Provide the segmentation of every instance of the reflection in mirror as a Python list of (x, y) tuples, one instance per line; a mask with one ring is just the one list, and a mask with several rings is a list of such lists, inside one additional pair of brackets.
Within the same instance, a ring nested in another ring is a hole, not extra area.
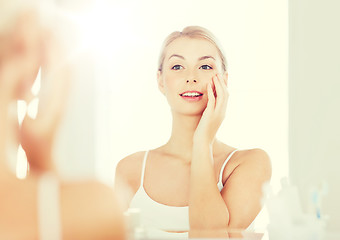
[[(115, 38), (111, 30), (107, 34), (114, 44), (109, 44), (107, 54), (101, 54), (100, 69), (96, 73), (97, 79), (96, 86), (98, 91), (97, 106), (97, 125), (98, 147), (100, 156), (96, 162), (96, 174), (105, 181), (111, 182), (117, 161), (134, 152), (154, 149), (167, 142), (171, 132), (172, 118), (165, 97), (157, 88), (157, 61), (163, 40), (172, 30), (179, 30), (188, 25), (201, 25), (216, 34), (225, 51), (229, 66), (228, 91), (230, 95), (225, 118), (217, 133), (217, 138), (229, 145), (242, 149), (260, 148), (265, 149), (271, 159), (273, 171), (272, 184), (277, 192), (280, 187), (280, 178), (288, 175), (287, 116), (288, 107), (287, 80), (287, 24), (282, 19), (287, 18), (285, 4), (269, 6), (276, 17), (266, 11), (259, 9), (259, 5), (248, 2), (249, 9), (238, 3), (222, 3), (218, 1), (211, 5), (204, 7), (188, 3), (179, 3), (184, 8), (176, 8), (174, 2), (165, 7), (173, 10), (164, 12), (164, 5), (148, 1), (142, 3), (126, 4), (121, 3), (116, 6), (124, 16), (120, 16), (120, 22), (112, 15), (110, 22), (119, 24), (111, 28), (121, 33), (127, 33)], [(145, 188), (151, 199), (159, 203), (177, 206), (168, 198), (159, 198), (148, 186), (162, 183), (161, 178), (154, 180), (148, 179), (148, 164), (152, 161), (154, 151), (150, 151), (145, 170)], [(264, 231), (268, 220), (264, 209), (254, 223), (255, 228)], [(135, 176), (141, 175), (143, 160), (139, 160), (138, 164), (132, 164), (136, 169)], [(271, 18), (270, 23), (256, 17), (259, 12), (266, 18)], [(170, 15), (174, 12), (187, 17), (185, 21), (181, 17), (175, 18)], [(194, 12), (205, 12), (210, 18), (203, 18)], [(195, 11), (184, 11), (190, 5)], [(153, 9), (146, 13), (139, 9)], [(142, 152), (138, 159), (144, 158)], [(184, 202), (178, 206), (186, 206)], [(142, 181), (138, 178), (137, 185)], [(279, 27), (272, 28), (273, 24)], [(106, 110), (111, 106), (111, 111)], [(216, 9), (216, 5), (222, 6)]]

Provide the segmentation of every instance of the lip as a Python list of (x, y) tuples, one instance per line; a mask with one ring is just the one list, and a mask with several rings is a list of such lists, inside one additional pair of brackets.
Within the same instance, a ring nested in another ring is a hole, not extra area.
[[(198, 91), (186, 91), (184, 92), (180, 94), (179, 94), (181, 98), (187, 101), (192, 102), (198, 101), (202, 99), (203, 97), (203, 93)], [(197, 95), (192, 95), (195, 94)]]

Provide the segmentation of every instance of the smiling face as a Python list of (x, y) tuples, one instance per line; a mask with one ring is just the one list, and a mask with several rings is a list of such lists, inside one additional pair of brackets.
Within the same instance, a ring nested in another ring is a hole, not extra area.
[(162, 66), (162, 70), (158, 72), (158, 82), (159, 88), (164, 95), (166, 96), (172, 111), (187, 115), (201, 115), (203, 112), (207, 104), (207, 84), (211, 82), (213, 77), (218, 73), (222, 73), (222, 64), (220, 56), (216, 46), (209, 41), (201, 38), (179, 37), (169, 44), (166, 48), (164, 60)]

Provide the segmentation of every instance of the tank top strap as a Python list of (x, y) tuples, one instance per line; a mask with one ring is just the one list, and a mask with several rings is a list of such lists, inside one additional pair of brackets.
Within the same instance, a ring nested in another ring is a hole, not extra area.
[(222, 179), (224, 170), (227, 163), (233, 155), (237, 150), (236, 148), (235, 150), (230, 153), (224, 162), (221, 168), (219, 178), (219, 182), (218, 184), (222, 186), (223, 186)]
[(146, 151), (144, 155), (143, 163), (142, 168), (141, 176), (140, 187), (143, 187), (144, 177), (145, 170), (147, 157), (149, 152), (150, 151)]
[(39, 235), (39, 240), (61, 240), (62, 238), (61, 220), (60, 211), (60, 188), (59, 181), (55, 175), (51, 173), (46, 173), (39, 177), (38, 184), (37, 201), (38, 213)]

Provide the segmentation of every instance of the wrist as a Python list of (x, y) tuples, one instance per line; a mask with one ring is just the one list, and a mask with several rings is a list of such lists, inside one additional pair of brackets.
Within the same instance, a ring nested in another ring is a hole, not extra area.
[(200, 135), (194, 135), (193, 140), (193, 144), (196, 145), (205, 146), (203, 145), (212, 146), (212, 144), (214, 140), (214, 138), (209, 138), (211, 137)]
[(211, 150), (212, 148), (212, 141), (211, 141), (207, 138), (198, 138), (193, 140), (193, 151), (195, 152), (199, 152), (207, 150)]
[(196, 137), (198, 138), (194, 138), (193, 141), (194, 148), (196, 146), (200, 147), (203, 146), (207, 146), (211, 145), (209, 140), (207, 139), (209, 138)]

